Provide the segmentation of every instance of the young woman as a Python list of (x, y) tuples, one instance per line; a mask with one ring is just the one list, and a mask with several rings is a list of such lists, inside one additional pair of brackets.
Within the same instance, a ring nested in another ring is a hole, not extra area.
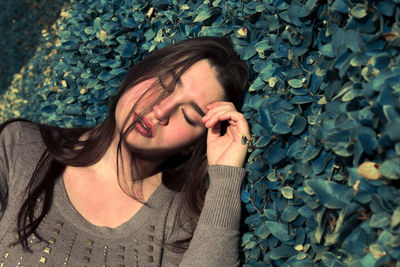
[(240, 107), (247, 83), (248, 75), (247, 66), (234, 51), (228, 38), (200, 37), (176, 43), (151, 54), (131, 69), (112, 105), (105, 121), (96, 127), (67, 129), (21, 121), (11, 121), (3, 125), (0, 138), (0, 266), (64, 266), (238, 266), (240, 206), (240, 186), (245, 173), (243, 168), (250, 136), (248, 125), (242, 114), (237, 111)]

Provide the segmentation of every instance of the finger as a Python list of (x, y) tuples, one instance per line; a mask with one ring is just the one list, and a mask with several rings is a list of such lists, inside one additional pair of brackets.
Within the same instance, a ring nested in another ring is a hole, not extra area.
[(207, 114), (201, 118), (203, 119), (201, 120), (205, 121), (212, 117), (217, 113), (223, 111), (227, 111), (229, 110), (236, 111), (235, 109), (228, 105), (222, 105), (220, 106), (215, 107), (212, 109), (208, 110)]
[(209, 118), (204, 120), (205, 125), (208, 129), (208, 127), (213, 127), (214, 124), (219, 121), (227, 121), (230, 125), (235, 126), (237, 122), (242, 121), (246, 122), (247, 123), (242, 113), (236, 112), (238, 111), (228, 110), (221, 110), (214, 112)]
[(214, 125), (214, 127), (208, 129), (208, 135), (207, 140), (210, 141), (211, 141), (221, 136), (221, 123), (218, 123)]
[(222, 101), (216, 101), (212, 103), (211, 103), (206, 106), (207, 110), (208, 108), (209, 110), (219, 106), (226, 106), (226, 105), (231, 107), (235, 109), (235, 107), (233, 103), (232, 102)]
[(236, 111), (236, 109), (233, 103), (229, 102), (217, 101), (218, 102), (214, 102), (206, 106), (207, 110), (208, 108), (207, 114), (203, 117), (208, 117), (215, 112), (219, 111), (220, 110), (232, 110)]
[(232, 112), (232, 110), (228, 109), (225, 109), (221, 110), (217, 110), (209, 113), (208, 116), (203, 119), (203, 121), (206, 127), (210, 127), (218, 121), (219, 121), (219, 117), (223, 114), (228, 112)]
[[(226, 136), (239, 143), (241, 143), (244, 135), (248, 141), (250, 138), (250, 136), (248, 124), (246, 120), (244, 118), (242, 119), (243, 115), (239, 113), (235, 112), (227, 112), (225, 113), (220, 114), (216, 120), (215, 124), (220, 124), (222, 120), (223, 121), (228, 121), (230, 122), (227, 127), (225, 136)], [(214, 128), (214, 124), (209, 124), (211, 125), (206, 124), (211, 128)]]
[(249, 127), (247, 122), (243, 114), (238, 112), (227, 112), (219, 115), (218, 118), (221, 121), (227, 121), (229, 122), (227, 130), (236, 130), (243, 134), (248, 138), (250, 137)]
[(229, 112), (234, 112), (239, 113), (235, 108), (230, 105), (219, 105), (221, 106), (217, 106), (212, 109), (210, 109), (207, 113), (202, 119), (203, 122), (205, 122), (214, 117), (217, 116), (222, 113)]

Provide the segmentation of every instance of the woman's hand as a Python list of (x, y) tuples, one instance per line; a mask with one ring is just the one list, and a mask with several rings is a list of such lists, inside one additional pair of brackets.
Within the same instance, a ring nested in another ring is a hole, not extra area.
[[(238, 167), (243, 167), (245, 161), (250, 138), (249, 128), (248, 124), (243, 115), (243, 114), (237, 111), (231, 102), (214, 102), (214, 103), (207, 105), (208, 113), (201, 119), (205, 123), (205, 127), (208, 128), (207, 145), (207, 156), (209, 165), (226, 165)], [(226, 134), (221, 135), (221, 122), (226, 120), (227, 124)]]

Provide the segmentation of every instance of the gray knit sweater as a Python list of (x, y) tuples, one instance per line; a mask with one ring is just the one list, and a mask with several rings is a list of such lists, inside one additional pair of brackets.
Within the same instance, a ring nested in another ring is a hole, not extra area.
[(29, 237), (29, 244), (34, 253), (24, 252), (20, 245), (10, 246), (16, 237), (16, 217), (24, 196), (24, 190), (45, 147), (42, 141), (37, 125), (23, 122), (12, 122), (0, 134), (0, 266), (152, 266), (238, 266), (240, 206), (240, 186), (245, 173), (244, 169), (226, 166), (213, 166), (209, 168), (210, 184), (202, 212), (188, 249), (183, 253), (176, 253), (161, 244), (172, 243), (188, 234), (176, 225), (176, 219), (179, 203), (179, 194), (170, 190), (161, 184), (151, 196), (143, 207), (128, 221), (116, 228), (94, 226), (84, 219), (74, 208), (69, 200), (61, 178), (56, 183), (52, 208), (39, 228), (40, 235), (49, 242), (40, 242), (34, 237)]

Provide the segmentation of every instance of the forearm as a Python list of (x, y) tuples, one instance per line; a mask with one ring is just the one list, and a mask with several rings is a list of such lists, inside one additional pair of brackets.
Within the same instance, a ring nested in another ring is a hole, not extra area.
[(210, 186), (207, 192), (203, 209), (191, 242), (188, 249), (185, 253), (179, 266), (235, 266), (239, 264), (238, 255), (239, 241), (240, 235), (239, 231), (241, 204), (240, 199), (240, 191), (242, 180), (245, 174), (245, 169), (226, 166), (210, 166), (209, 175), (210, 173)]

